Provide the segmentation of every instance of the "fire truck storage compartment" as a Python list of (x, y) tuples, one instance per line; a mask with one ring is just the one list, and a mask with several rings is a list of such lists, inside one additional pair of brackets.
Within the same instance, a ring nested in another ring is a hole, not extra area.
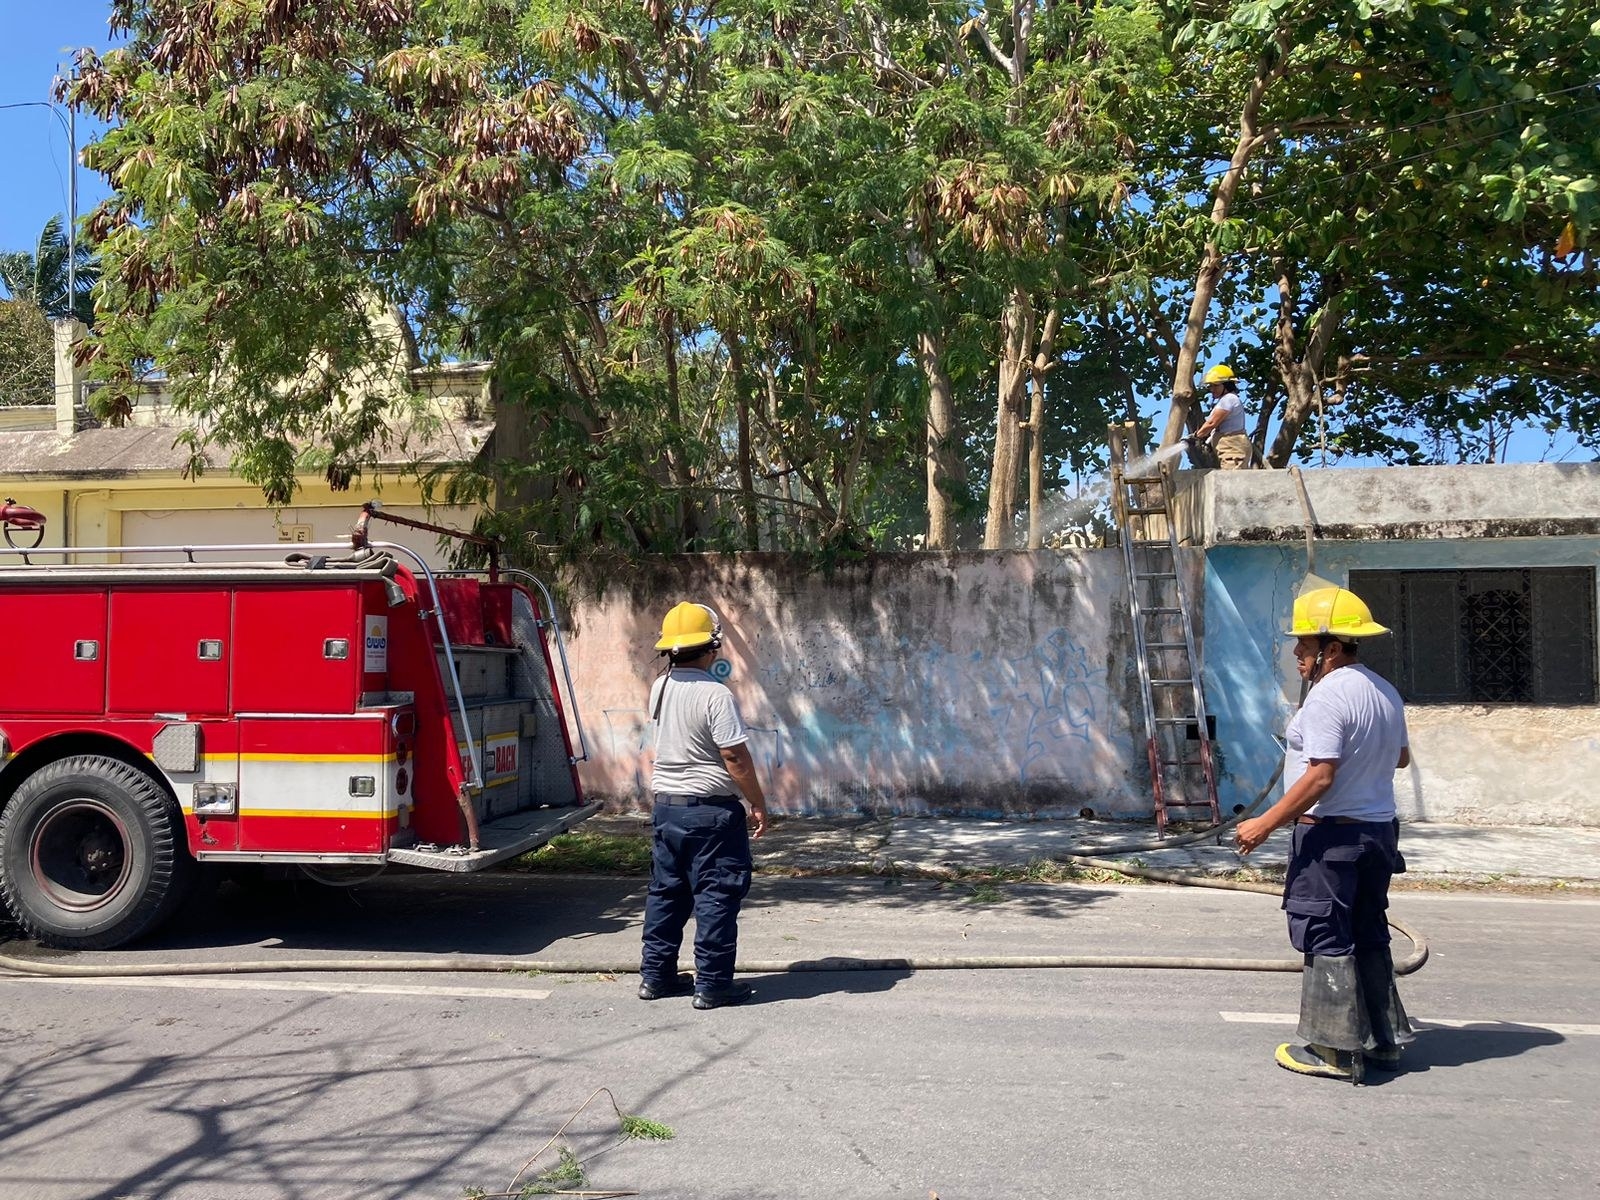
[[(479, 746), (485, 785), (474, 801), (482, 822), (532, 808), (573, 806), (580, 801), (547, 649), (532, 598), (524, 589), (507, 584), (491, 584), (472, 579), (448, 578), (436, 580), (466, 709), (468, 733)], [(446, 692), (455, 711), (444, 647), (436, 647)]]
[(2, 700), (5, 710), (21, 714), (42, 713), (69, 715), (104, 713), (106, 703), (107, 593), (103, 590), (83, 590), (49, 587), (0, 588), (0, 627), (9, 631), (4, 649), (6, 679), (27, 685), (8, 687)]
[(107, 666), (107, 711), (112, 714), (144, 715), (161, 712), (206, 715), (226, 714), (229, 709), (229, 646), (232, 639), (231, 598), (227, 588), (209, 587), (130, 587), (114, 589), (110, 594)]
[(295, 716), (240, 717), (239, 722), (239, 850), (267, 854), (294, 853), (311, 844), (327, 855), (384, 856), (400, 805), (410, 803), (409, 794), (398, 789), (392, 710), (376, 709), (357, 715), (312, 719)]
[(238, 587), (234, 594), (234, 710), (242, 713), (347, 713), (355, 710), (360, 696), (364, 646), (361, 612), (362, 589), (352, 580), (335, 576), (332, 580), (287, 584), (264, 584)]

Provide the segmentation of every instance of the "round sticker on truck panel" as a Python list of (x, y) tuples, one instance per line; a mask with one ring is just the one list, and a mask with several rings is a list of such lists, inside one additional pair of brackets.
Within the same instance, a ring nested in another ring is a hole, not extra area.
[(384, 615), (369, 615), (364, 618), (364, 638), (363, 671), (367, 673), (387, 673), (388, 616)]

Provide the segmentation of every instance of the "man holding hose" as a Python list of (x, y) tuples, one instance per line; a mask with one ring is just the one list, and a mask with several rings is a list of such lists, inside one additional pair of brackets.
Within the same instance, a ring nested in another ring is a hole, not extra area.
[(1291, 631), (1298, 671), (1311, 689), (1288, 727), (1283, 796), (1265, 815), (1239, 823), (1234, 840), (1246, 855), (1284, 824), (1295, 827), (1283, 898), (1292, 945), (1305, 957), (1298, 1036), (1305, 1045), (1280, 1044), (1274, 1059), (1294, 1073), (1361, 1082), (1365, 1067), (1398, 1070), (1402, 1046), (1414, 1037), (1396, 988), (1386, 915), (1390, 876), (1405, 869), (1399, 850), (1393, 774), (1410, 762), (1403, 702), (1393, 686), (1358, 661), (1360, 639), (1390, 632), (1373, 620), (1368, 606), (1346, 588), (1328, 587), (1308, 591), (1295, 601)]

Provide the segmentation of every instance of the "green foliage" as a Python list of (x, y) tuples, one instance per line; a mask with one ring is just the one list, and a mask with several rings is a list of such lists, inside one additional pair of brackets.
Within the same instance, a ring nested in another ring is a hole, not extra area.
[[(1594, 137), (1600, 34), (1578, 0), (1518, 6), (1495, 0), (1247, 0), (1223, 5), (1151, 0), (1062, 5), (848, 0), (651, 3), (364, 0), (115, 1), (127, 45), (83, 66), (70, 98), (113, 124), (86, 159), (119, 189), (88, 223), (105, 261), (95, 367), (107, 416), (124, 414), (142, 372), (161, 370), (198, 424), (278, 503), (312, 463), (338, 487), (358, 476), (405, 415), (413, 364), (473, 356), (495, 361), (498, 433), (492, 457), (430, 480), (436, 499), (494, 503), (485, 526), (510, 535), (522, 558), (590, 563), (677, 550), (800, 549), (834, 562), (874, 545), (917, 545), (936, 496), (948, 505), (959, 545), (975, 543), (986, 489), (1017, 489), (1017, 464), (997, 451), (996, 399), (1013, 367), (1042, 354), (1044, 491), (1099, 469), (1106, 422), (1140, 415), (1171, 384), (1205, 246), (1221, 255), (1201, 349), (1232, 346), (1262, 401), (1285, 408), (1278, 462), (1323, 441), (1337, 449), (1403, 461), (1492, 457), (1510, 425), (1593, 442), (1597, 375), (1594, 228), (1600, 216), (1600, 142)], [(1225, 211), (1214, 211), (1234, 155), (1247, 164)]]
[(0, 406), (45, 405), (52, 403), (54, 396), (53, 336), (49, 322), (36, 304), (26, 299), (0, 300)]
[[(0, 283), (14, 300), (26, 301), (36, 306), (50, 319), (72, 315), (87, 325), (93, 325), (94, 313), (92, 294), (99, 272), (92, 250), (80, 241), (70, 248), (62, 217), (54, 216), (47, 221), (32, 252), (16, 251), (0, 253)], [(75, 273), (69, 273), (68, 263), (75, 257)]]
[(565, 1191), (584, 1189), (588, 1183), (587, 1172), (582, 1162), (570, 1148), (565, 1145), (558, 1147), (559, 1160), (555, 1165), (545, 1170), (518, 1191), (518, 1195), (524, 1197), (555, 1194)]
[(625, 1137), (631, 1139), (658, 1141), (672, 1140), (676, 1135), (672, 1128), (664, 1124), (640, 1116), (624, 1114), (621, 1118), (622, 1131)]

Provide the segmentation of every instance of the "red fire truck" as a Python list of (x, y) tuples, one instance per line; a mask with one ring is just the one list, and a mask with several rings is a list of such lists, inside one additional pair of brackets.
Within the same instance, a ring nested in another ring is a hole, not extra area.
[[(9, 500), (0, 510), (0, 778), (0, 894), (25, 932), (52, 946), (92, 949), (114, 947), (152, 930), (173, 913), (201, 873), (242, 864), (290, 864), (311, 874), (375, 872), (393, 864), (452, 871), (481, 870), (541, 844), (599, 810), (583, 801), (576, 769), (588, 752), (574, 756), (555, 667), (572, 702), (571, 678), (550, 592), (531, 575), (499, 567), (493, 542), (365, 508), (348, 544), (42, 549), (44, 517)], [(374, 518), (481, 543), (489, 564), (483, 571), (438, 573), (404, 546), (369, 540)]]

